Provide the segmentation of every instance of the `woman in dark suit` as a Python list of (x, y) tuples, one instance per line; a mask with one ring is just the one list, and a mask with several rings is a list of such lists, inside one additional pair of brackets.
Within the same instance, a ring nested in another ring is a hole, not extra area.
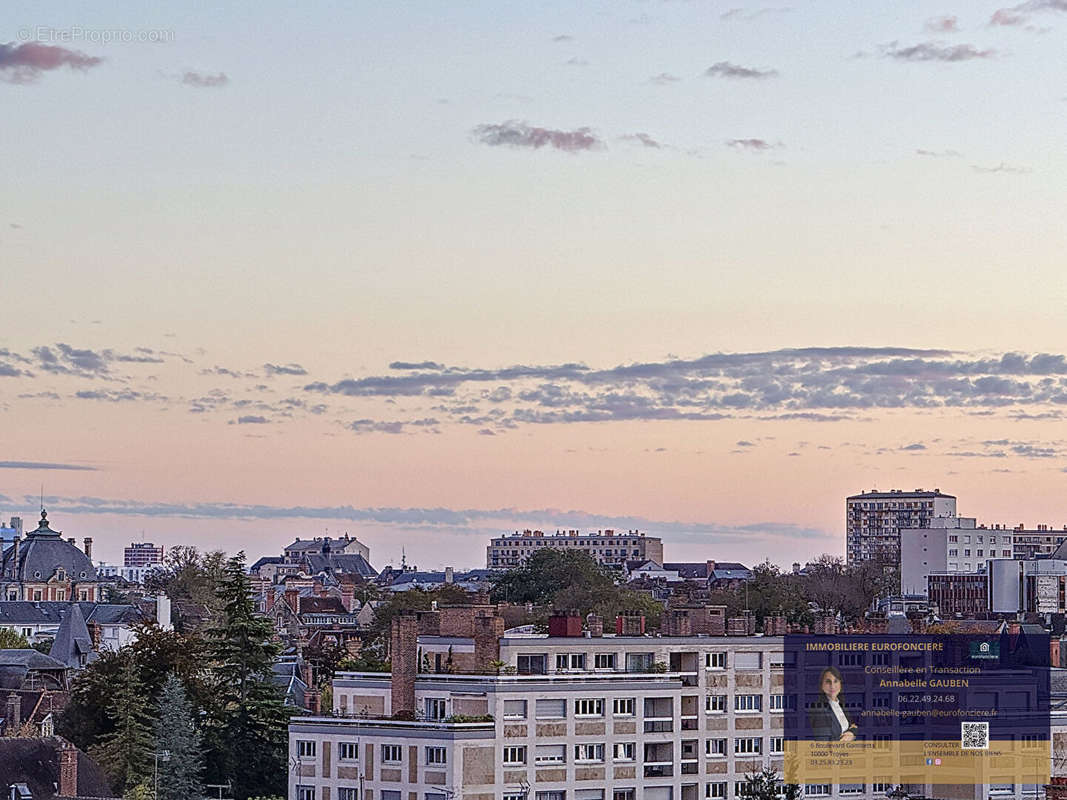
[(809, 711), (809, 721), (814, 739), (821, 741), (855, 741), (857, 728), (848, 718), (843, 707), (842, 688), (842, 675), (836, 667), (828, 667), (820, 673), (819, 684), (822, 697)]

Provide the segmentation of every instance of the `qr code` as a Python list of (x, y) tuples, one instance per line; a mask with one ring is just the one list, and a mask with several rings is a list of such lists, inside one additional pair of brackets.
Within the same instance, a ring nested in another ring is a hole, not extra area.
[(989, 722), (961, 722), (961, 749), (989, 749)]

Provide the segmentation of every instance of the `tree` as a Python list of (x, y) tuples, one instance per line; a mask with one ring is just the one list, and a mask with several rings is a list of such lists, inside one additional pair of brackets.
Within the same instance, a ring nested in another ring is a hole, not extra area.
[(26, 649), (30, 648), (30, 644), (26, 638), (11, 628), (0, 627), (0, 649)]
[(168, 758), (158, 763), (158, 794), (154, 800), (186, 800), (203, 796), (203, 786), (201, 778), (203, 771), (203, 752), (201, 736), (196, 724), (194, 708), (177, 676), (172, 673), (165, 681), (159, 696), (156, 729), (156, 742), (157, 752), (170, 754)]
[(209, 772), (221, 783), (232, 781), (234, 796), (240, 800), (256, 794), (284, 794), (286, 790), (288, 737), (287, 726), (290, 714), (272, 680), (272, 667), (281, 647), (272, 640), (273, 627), (269, 619), (256, 613), (250, 596), (251, 583), (245, 569), (243, 552), (228, 560), (218, 594), (218, 603), (223, 612), (220, 624), (209, 632), (209, 648), (215, 702), (209, 713), (208, 742), (210, 746)]
[(168, 550), (162, 567), (151, 571), (145, 576), (144, 583), (146, 590), (155, 593), (164, 593), (173, 600), (184, 600), (205, 606), (215, 615), (221, 612), (217, 590), (224, 578), (226, 562), (225, 552), (215, 551), (202, 554), (195, 547), (178, 545)]
[(103, 736), (90, 753), (107, 775), (116, 791), (129, 791), (152, 774), (154, 744), (147, 711), (148, 704), (143, 685), (139, 680), (132, 655), (125, 653), (121, 658), (119, 680), (109, 689), (112, 699), (106, 714), (112, 724), (112, 730)]
[(769, 769), (765, 769), (760, 772), (746, 775), (746, 780), (741, 790), (741, 797), (747, 800), (797, 800), (800, 796), (800, 787), (796, 784), (782, 784), (776, 771)]

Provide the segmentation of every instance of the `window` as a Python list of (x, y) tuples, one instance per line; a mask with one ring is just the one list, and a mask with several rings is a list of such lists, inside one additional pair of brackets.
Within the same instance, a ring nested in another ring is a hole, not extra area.
[(506, 746), (503, 750), (503, 764), (508, 765), (526, 765), (526, 746)]
[(958, 535), (949, 535), (947, 540), (951, 543), (958, 543), (959, 539)]
[(425, 761), (426, 765), (442, 765), (447, 763), (447, 751), (445, 747), (430, 746), (425, 747)]
[(401, 792), (398, 790), (380, 790), (380, 800), (401, 800)]
[(574, 792), (574, 800), (604, 800), (604, 789), (576, 789)]
[(527, 714), (527, 700), (504, 700), (503, 707), (503, 713), (504, 719), (525, 719)]
[(349, 787), (340, 787), (338, 790), (337, 800), (359, 800), (358, 795), (358, 789)]
[(830, 784), (806, 784), (804, 788), (804, 794), (807, 796), (829, 796), (831, 788)]
[(313, 758), (316, 756), (317, 742), (312, 740), (298, 740), (298, 752), (300, 758)]
[(614, 670), (616, 667), (616, 655), (613, 653), (602, 653), (600, 654), (595, 654), (594, 661), (594, 668), (600, 670)]
[(635, 698), (615, 698), (613, 701), (613, 716), (634, 716), (635, 710)]
[(516, 656), (516, 669), (518, 674), (523, 675), (545, 674), (547, 670), (546, 663), (547, 658), (545, 654), (539, 654), (523, 655), (521, 654)]
[(726, 782), (710, 782), (705, 785), (705, 800), (725, 800), (727, 793), (727, 786)]
[(863, 794), (866, 790), (866, 785), (862, 783), (842, 783), (839, 787), (839, 794), (844, 795), (850, 795)]
[(772, 754), (780, 754), (784, 752), (784, 737), (770, 737), (769, 742), (769, 752)]
[(566, 752), (565, 745), (562, 744), (540, 745), (535, 746), (535, 765), (561, 764), (565, 763), (566, 757)]
[(631, 762), (635, 760), (635, 742), (618, 742), (614, 744), (613, 753), (613, 760), (617, 762)]
[(761, 668), (762, 664), (762, 654), (759, 652), (739, 652), (735, 654), (734, 663), (735, 670), (757, 670)]
[(402, 745), (397, 745), (383, 744), (381, 747), (382, 762), (396, 764), (401, 763), (402, 759)]
[(726, 668), (726, 652), (710, 652), (705, 654), (705, 668), (711, 670), (720, 670)]
[(769, 700), (769, 710), (773, 712), (781, 712), (785, 710), (785, 695), (781, 694), (771, 694)]
[(840, 653), (838, 656), (838, 662), (840, 666), (855, 666), (862, 665), (864, 660), (864, 653)]
[(626, 788), (624, 789), (615, 789), (613, 792), (613, 796), (612, 800), (634, 800), (635, 796), (635, 790), (632, 788)]
[(719, 694), (706, 696), (706, 713), (725, 713), (727, 696)]
[(950, 557), (958, 557), (958, 548), (950, 548), (948, 551), (947, 555)]
[(1011, 556), (1011, 551), (1009, 550), (1002, 550), (1002, 557), (1003, 557), (1007, 558)]
[(566, 717), (566, 701), (563, 699), (539, 699), (535, 701), (535, 714), (537, 719), (561, 719)]
[(446, 718), (446, 701), (442, 698), (425, 698), (425, 711), (427, 719), (438, 721)]
[(871, 784), (872, 793), (882, 793), (890, 791), (894, 788), (895, 784), (891, 782), (875, 782)]
[(560, 653), (556, 655), (556, 671), (572, 671), (585, 669), (585, 653)]
[(537, 800), (566, 800), (566, 791), (562, 790), (555, 790), (553, 791), (538, 791), (535, 796)]
[(740, 738), (735, 738), (735, 755), (746, 754), (761, 754), (761, 745), (762, 739), (759, 737), (742, 737)]
[(705, 744), (706, 756), (710, 758), (713, 757), (725, 757), (727, 753), (726, 751), (727, 741), (725, 738), (714, 738), (706, 740)]
[(603, 709), (604, 703), (603, 699), (577, 699), (575, 702), (575, 717), (599, 717), (603, 716)]
[(442, 792), (426, 792), (423, 796), (424, 800), (446, 800), (446, 795)]
[(762, 699), (761, 695), (753, 694), (737, 694), (734, 698), (735, 711), (740, 712), (753, 712), (762, 710)]
[(602, 763), (604, 760), (604, 743), (586, 743), (575, 745), (574, 754), (575, 762), (594, 763)]
[(359, 746), (357, 742), (340, 742), (338, 746), (339, 750), (339, 760), (344, 761), (354, 761), (359, 759)]
[(298, 800), (315, 800), (315, 788), (311, 787), (297, 786), (297, 796)]
[(646, 673), (653, 671), (654, 657), (654, 653), (626, 653), (626, 672)]

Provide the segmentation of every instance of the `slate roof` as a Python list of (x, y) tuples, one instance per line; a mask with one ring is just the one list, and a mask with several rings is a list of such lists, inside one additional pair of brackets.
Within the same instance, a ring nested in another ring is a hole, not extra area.
[(74, 669), (79, 669), (99, 658), (93, 647), (92, 640), (79, 604), (71, 604), (64, 616), (54, 639), (49, 655)]
[(310, 554), (303, 557), (310, 573), (314, 575), (320, 573), (357, 575), (366, 579), (372, 579), (379, 574), (360, 554), (332, 553), (328, 555)]
[(24, 649), (0, 649), (0, 666), (19, 666), (34, 670), (65, 670), (68, 666), (57, 659), (31, 648)]
[(317, 597), (319, 596), (306, 597), (300, 596), (298, 601), (300, 614), (315, 613), (334, 613), (347, 614), (348, 612), (344, 607), (340, 599), (335, 597)]
[(42, 510), (42, 516), (38, 528), (27, 533), (18, 548), (18, 564), (14, 564), (15, 545), (5, 548), (0, 569), (3, 580), (28, 581), (47, 581), (59, 567), (63, 568), (71, 580), (77, 582), (97, 580), (96, 571), (90, 559), (80, 549), (61, 538), (61, 532), (50, 528), (46, 512)]
[[(35, 800), (51, 800), (56, 797), (55, 788), (59, 781), (59, 761), (58, 752), (61, 740), (55, 737), (46, 739), (0, 738), (0, 786), (7, 788), (10, 784), (27, 783)], [(83, 797), (104, 798), (114, 798), (113, 793), (101, 768), (85, 754), (78, 751), (78, 794)]]
[(260, 558), (248, 568), (250, 572), (256, 572), (260, 567), (271, 564), (279, 564), (284, 563), (284, 558), (276, 556), (265, 556)]
[(20, 623), (31, 624), (60, 624), (65, 611), (72, 605), (78, 605), (85, 621), (103, 624), (131, 624), (143, 620), (143, 615), (136, 606), (125, 604), (84, 603), (71, 603), (55, 601), (0, 601), (0, 625), (13, 626)]

